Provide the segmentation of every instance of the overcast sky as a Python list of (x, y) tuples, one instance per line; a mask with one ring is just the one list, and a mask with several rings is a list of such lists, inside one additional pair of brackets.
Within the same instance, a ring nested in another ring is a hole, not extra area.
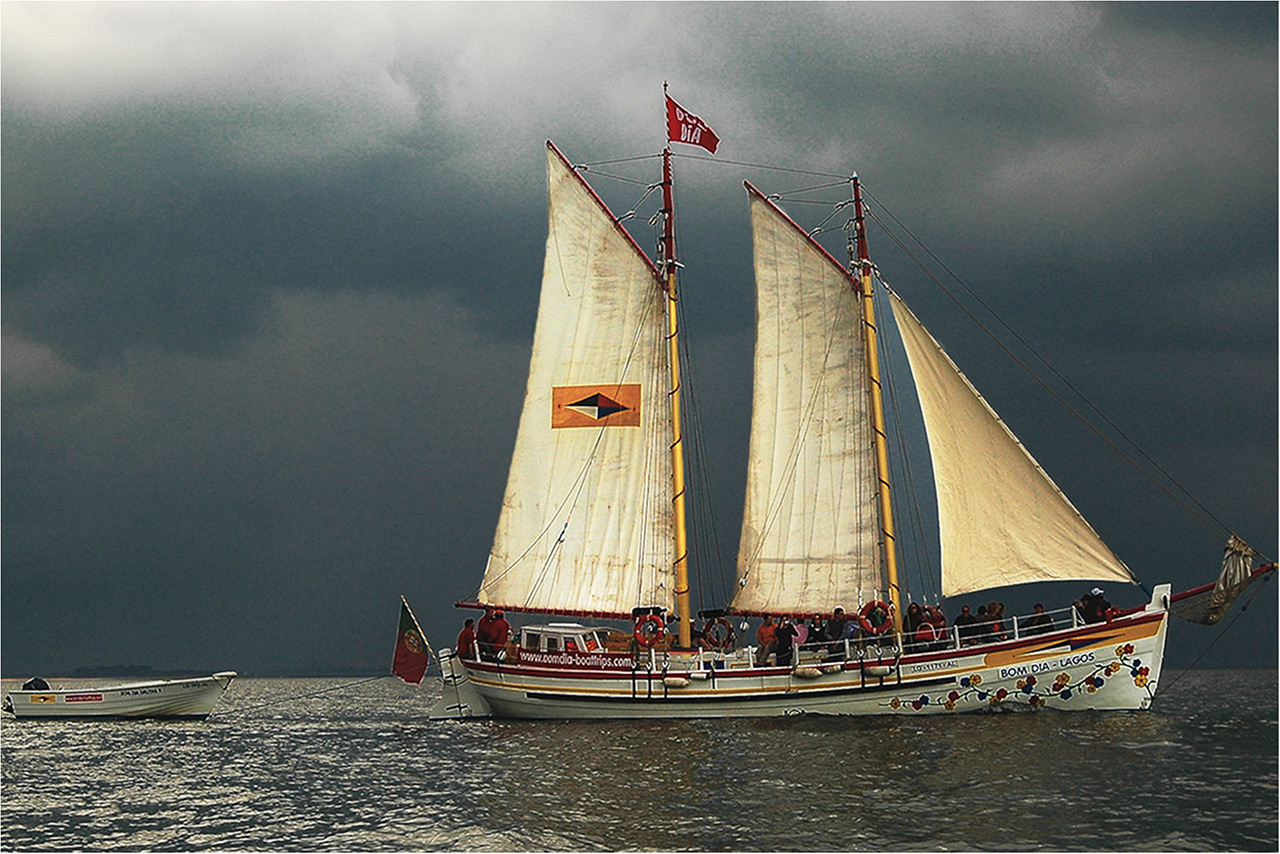
[[(449, 606), (477, 591), (506, 481), (534, 324), (546, 219), (544, 140), (553, 139), (575, 163), (658, 153), (664, 143), (662, 84), (722, 137), (716, 165), (686, 156), (675, 163), (684, 289), (722, 563), (701, 573), (731, 572), (745, 480), (753, 306), (744, 176), (769, 193), (805, 188), (814, 178), (725, 162), (861, 175), (877, 199), (1222, 521), (1267, 555), (1277, 555), (1277, 60), (1276, 5), (476, 4), (5, 4), (0, 5), (3, 214), (3, 675), (18, 676), (118, 664), (249, 673), (380, 672), (389, 667), (398, 600), (405, 593), (436, 646), (451, 645), (463, 614)], [(883, 235), (870, 231), (873, 259), (1107, 541), (1145, 583), (1186, 587), (1213, 580), (1223, 541), (1130, 470), (1016, 372)], [(1276, 665), (1276, 596), (1270, 586), (1205, 663)], [(1218, 632), (1174, 621), (1172, 661), (1186, 665)], [(598, 175), (590, 180), (622, 211), (643, 188)], [(656, 181), (654, 160), (597, 169)], [(795, 203), (787, 209), (812, 226), (830, 211)], [(1112, 602), (1137, 605), (1143, 594), (1115, 588)], [(653, 243), (641, 217), (637, 240)]]

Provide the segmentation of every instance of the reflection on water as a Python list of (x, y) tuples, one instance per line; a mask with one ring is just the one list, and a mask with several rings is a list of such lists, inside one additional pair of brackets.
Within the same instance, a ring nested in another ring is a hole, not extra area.
[(2, 722), (4, 812), (0, 843), (5, 849), (217, 849), (720, 850), (1020, 849), (1275, 850), (1277, 842), (1277, 708), (1275, 671), (1192, 672), (1151, 713), (1007, 713), (925, 718), (824, 718), (665, 722), (428, 722), (425, 714), (438, 688), (383, 680), (293, 701), (343, 680), (238, 679), (229, 700), (209, 722)]

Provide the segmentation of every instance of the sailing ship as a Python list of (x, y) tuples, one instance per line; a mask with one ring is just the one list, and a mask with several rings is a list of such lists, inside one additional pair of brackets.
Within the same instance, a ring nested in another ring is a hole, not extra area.
[[(950, 627), (922, 646), (904, 629), (875, 314), (878, 271), (869, 259), (860, 182), (853, 177), (850, 263), (839, 262), (765, 194), (746, 182), (753, 238), (757, 325), (747, 490), (733, 597), (721, 610), (692, 611), (688, 568), (671, 146), (663, 150), (661, 236), (652, 261), (559, 148), (547, 142), (548, 230), (542, 285), (526, 394), (496, 534), (478, 593), (458, 606), (533, 618), (497, 645), (441, 654), (443, 693), (432, 718), (661, 718), (841, 714), (937, 714), (1003, 707), (1136, 710), (1149, 708), (1160, 685), (1169, 615), (1214, 623), (1245, 587), (1275, 570), (1275, 564), (1253, 567), (1254, 552), (1233, 537), (1218, 582), (1177, 595), (1159, 583), (1144, 604), (1087, 622), (1075, 606), (1043, 617), (1005, 620), (999, 632)], [(882, 283), (913, 375), (935, 474), (943, 597), (1041, 581), (1135, 583), (1132, 576), (898, 296)], [(789, 657), (734, 640), (731, 618), (834, 616), (836, 605), (849, 610), (849, 632), (798, 645)]]

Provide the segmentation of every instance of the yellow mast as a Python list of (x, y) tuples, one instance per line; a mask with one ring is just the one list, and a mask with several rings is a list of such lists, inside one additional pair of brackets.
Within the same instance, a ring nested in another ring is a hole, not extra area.
[[(675, 552), (675, 598), (679, 619), (677, 638), (679, 647), (689, 649), (692, 644), (692, 622), (690, 588), (688, 576), (684, 473), (681, 416), (677, 308), (677, 266), (675, 252), (671, 152), (669, 144), (663, 150), (663, 233), (661, 242), (663, 267), (666, 277), (668, 333), (671, 386), (673, 501)], [(664, 81), (664, 96), (667, 87)]]
[(856, 244), (855, 271), (859, 280), (870, 386), (879, 501), (884, 548), (885, 575), (893, 611), (894, 632), (901, 633), (902, 619), (896, 557), (896, 542), (893, 523), (882, 391), (879, 368), (876, 325), (873, 298), (872, 266), (868, 255), (859, 178), (855, 175), (852, 179), (855, 211), (854, 225)]

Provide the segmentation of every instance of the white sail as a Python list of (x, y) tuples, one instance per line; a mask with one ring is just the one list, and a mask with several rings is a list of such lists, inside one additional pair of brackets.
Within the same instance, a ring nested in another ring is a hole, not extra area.
[(961, 372), (901, 299), (890, 291), (891, 302), (916, 385), (931, 454), (938, 502), (943, 596), (952, 596), (999, 586), (1038, 581), (1093, 580), (1133, 581), (1130, 573)]
[(746, 497), (737, 571), (739, 587), (732, 604), (741, 611), (828, 611), (837, 606), (852, 608), (882, 587), (875, 468), (859, 298), (854, 281), (841, 267), (775, 206), (753, 191), (751, 197), (757, 306), (754, 394)]
[(628, 613), (638, 605), (672, 606), (674, 549), (672, 536), (669, 374), (664, 312), (665, 296), (653, 267), (570, 166), (548, 146), (549, 224), (541, 295), (526, 395), (505, 496), (479, 598), (483, 603), (560, 612)]

